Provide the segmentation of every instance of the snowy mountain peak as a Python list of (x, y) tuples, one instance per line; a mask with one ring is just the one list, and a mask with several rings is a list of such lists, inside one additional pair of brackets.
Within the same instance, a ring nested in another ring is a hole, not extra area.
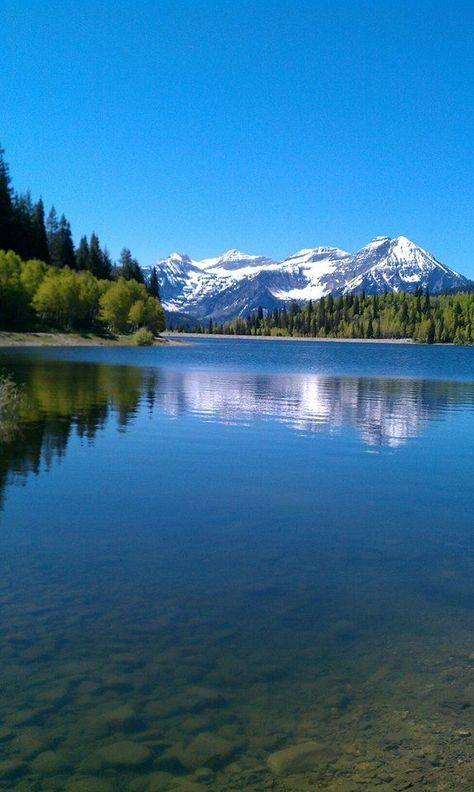
[(231, 261), (240, 260), (244, 258), (253, 258), (253, 257), (243, 253), (236, 249), (230, 249), (224, 253), (221, 258), (226, 261)]
[(289, 264), (289, 263), (301, 266), (323, 260), (338, 260), (349, 256), (350, 254), (336, 247), (319, 246), (312, 248), (304, 248), (293, 254), (284, 260), (283, 264)]
[(322, 246), (301, 249), (279, 263), (267, 257), (247, 254), (235, 249), (229, 249), (220, 256), (199, 260), (191, 259), (188, 255), (176, 252), (157, 263), (156, 268), (165, 311), (187, 315), (199, 320), (225, 320), (254, 311), (260, 306), (267, 311), (295, 299), (300, 302), (318, 299), (329, 294), (365, 293), (374, 294), (386, 291), (412, 291), (419, 286), (434, 293), (452, 289), (461, 289), (473, 284), (466, 278), (437, 261), (430, 253), (404, 236), (378, 236), (353, 254), (336, 247)]
[(387, 246), (391, 242), (391, 238), (387, 236), (378, 236), (371, 240), (368, 244), (364, 246), (361, 250), (370, 250), (375, 248), (379, 248), (382, 246)]
[(173, 252), (165, 259), (162, 261), (173, 261), (178, 262), (191, 263), (191, 261), (190, 257), (186, 254), (181, 253), (177, 252)]
[(276, 263), (264, 256), (252, 255), (244, 253), (235, 249), (230, 249), (220, 256), (202, 260), (197, 263), (200, 268), (207, 271), (236, 271), (251, 267), (260, 267)]

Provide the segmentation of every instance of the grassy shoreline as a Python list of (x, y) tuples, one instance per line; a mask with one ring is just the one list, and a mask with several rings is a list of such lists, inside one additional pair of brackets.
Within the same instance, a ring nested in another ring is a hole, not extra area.
[[(42, 346), (61, 347), (86, 346), (135, 346), (133, 336), (108, 336), (89, 333), (80, 334), (76, 333), (46, 332), (18, 332), (0, 331), (0, 347)], [(179, 344), (179, 341), (161, 337), (156, 337), (153, 344), (155, 346)]]

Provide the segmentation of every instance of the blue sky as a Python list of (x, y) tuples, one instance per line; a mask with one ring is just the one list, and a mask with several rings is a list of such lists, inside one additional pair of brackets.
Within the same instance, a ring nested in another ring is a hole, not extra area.
[(473, 59), (474, 7), (471, 2), (401, 1), (394, 2), (242, 0), (139, 1), (3, 0), (0, 23), (0, 136), (17, 190), (29, 188), (70, 218), (75, 238), (94, 229), (115, 257), (126, 244), (144, 265), (176, 249), (203, 258), (231, 247), (281, 258), (300, 248), (330, 243), (353, 251), (377, 235), (407, 235), (449, 265), (474, 277)]

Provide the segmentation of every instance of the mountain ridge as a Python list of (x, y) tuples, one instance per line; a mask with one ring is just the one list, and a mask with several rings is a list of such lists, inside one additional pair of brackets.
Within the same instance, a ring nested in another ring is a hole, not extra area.
[(357, 293), (377, 294), (386, 291), (414, 291), (418, 286), (433, 293), (469, 287), (472, 283), (468, 278), (442, 264), (430, 253), (404, 236), (393, 237), (377, 236), (353, 254), (337, 247), (323, 246), (301, 249), (279, 262), (265, 256), (248, 254), (232, 248), (221, 255), (200, 260), (191, 258), (188, 254), (174, 252), (155, 264), (163, 307), (170, 316), (182, 315), (201, 321), (211, 319), (221, 321), (245, 315), (259, 307), (269, 311), (295, 300), (300, 303), (330, 295)]

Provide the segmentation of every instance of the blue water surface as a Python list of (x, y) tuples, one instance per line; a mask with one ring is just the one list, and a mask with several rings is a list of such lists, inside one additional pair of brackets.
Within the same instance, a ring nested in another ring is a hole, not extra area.
[(0, 363), (24, 388), (25, 402), (17, 434), (2, 439), (0, 539), (3, 696), (0, 705), (0, 789), (26, 790), (206, 790), (330, 790), (423, 788), (459, 789), (474, 782), (467, 741), (474, 705), (472, 689), (474, 577), (472, 454), (474, 435), (474, 349), (407, 345), (200, 339), (176, 346), (147, 348), (12, 349), (1, 352)]

